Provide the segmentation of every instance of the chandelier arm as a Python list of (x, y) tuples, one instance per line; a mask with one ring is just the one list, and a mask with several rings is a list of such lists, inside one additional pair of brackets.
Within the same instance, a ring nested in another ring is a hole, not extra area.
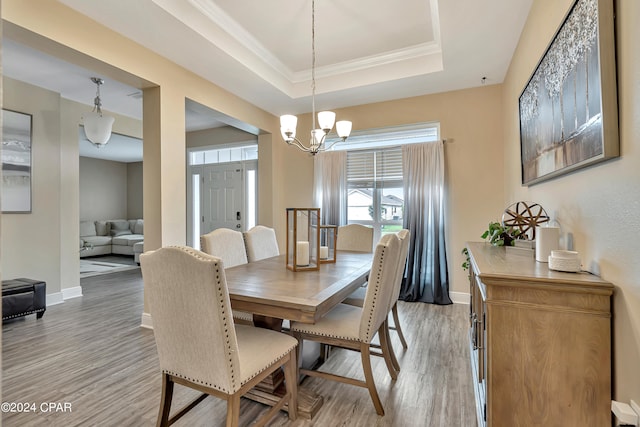
[(339, 139), (333, 142), (330, 145), (326, 146), (326, 144), (323, 148), (323, 150), (328, 150), (332, 148), (335, 144), (342, 141), (343, 143), (346, 139), (346, 137), (339, 137)]
[(292, 139), (294, 140), (288, 141), (286, 142), (291, 145), (292, 145), (305, 152), (313, 152), (313, 150), (303, 145), (303, 143), (296, 138)]

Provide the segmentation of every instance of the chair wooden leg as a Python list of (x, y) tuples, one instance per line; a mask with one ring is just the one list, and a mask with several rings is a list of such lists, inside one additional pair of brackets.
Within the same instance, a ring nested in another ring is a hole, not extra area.
[(240, 395), (241, 394), (236, 393), (228, 397), (227, 402), (227, 410), (226, 427), (237, 427), (239, 424)]
[(326, 360), (328, 357), (329, 350), (329, 346), (321, 342), (320, 347), (320, 351), (319, 358), (318, 360), (319, 364), (323, 364)]
[(397, 380), (397, 374), (400, 370), (400, 366), (392, 346), (390, 337), (388, 319), (386, 319), (381, 326), (378, 332), (380, 340), (382, 354), (385, 360), (386, 365), (390, 375), (393, 380)]
[(297, 418), (297, 413), (298, 377), (297, 378), (298, 370), (298, 360), (296, 356), (297, 350), (293, 350), (291, 353), (290, 360), (284, 365), (284, 370), (286, 390), (289, 395), (288, 408), (288, 416), (291, 421), (295, 421)]
[(169, 417), (172, 400), (172, 397), (174, 385), (168, 374), (164, 373), (162, 375), (162, 386), (161, 399), (158, 417), (157, 422), (157, 427), (164, 427), (169, 426)]
[(400, 323), (397, 308), (397, 302), (393, 305), (392, 309), (392, 313), (394, 321), (395, 329), (398, 335), (402, 345), (405, 350), (408, 349), (408, 346), (403, 333)]
[(371, 362), (370, 349), (368, 344), (363, 343), (360, 350), (364, 374), (367, 387), (375, 408), (378, 415), (383, 416), (384, 414), (384, 410), (380, 401), (375, 384), (372, 370), (371, 366)]
[(302, 337), (298, 334), (294, 333), (293, 336), (297, 339), (298, 343), (296, 353), (296, 371), (295, 375), (296, 375), (297, 384), (299, 384), (300, 383), (302, 379), (300, 375), (300, 362), (302, 359), (302, 355), (303, 341)]

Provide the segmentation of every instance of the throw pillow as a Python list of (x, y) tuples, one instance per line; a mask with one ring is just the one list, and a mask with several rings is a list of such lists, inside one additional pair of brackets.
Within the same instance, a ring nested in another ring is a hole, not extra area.
[(138, 234), (143, 235), (143, 221), (144, 220), (140, 219), (136, 221), (133, 231), (134, 231), (134, 234)]
[(99, 221), (95, 221), (95, 225), (96, 233), (99, 236), (105, 236), (109, 235), (109, 229), (107, 221), (97, 220)]
[(122, 231), (126, 231), (129, 233), (123, 233), (126, 234), (131, 234), (129, 226), (129, 223), (125, 220), (121, 220), (123, 221), (111, 221), (110, 224), (111, 236), (115, 236), (123, 234)]
[(126, 229), (128, 230), (112, 230), (112, 236), (115, 237), (125, 235), (130, 235), (132, 234), (130, 230)]
[(96, 229), (93, 221), (80, 221), (80, 236), (95, 236), (96, 234)]

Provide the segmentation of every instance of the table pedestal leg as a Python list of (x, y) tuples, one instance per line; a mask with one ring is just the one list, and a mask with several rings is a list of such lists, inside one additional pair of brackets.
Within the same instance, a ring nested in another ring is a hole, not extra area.
[[(244, 396), (258, 402), (271, 406), (275, 405), (286, 392), (286, 388), (284, 384), (284, 374), (280, 368), (266, 378)], [(298, 412), (299, 416), (305, 419), (312, 419), (323, 404), (323, 397), (300, 385), (298, 387)], [(275, 318), (253, 314), (253, 323), (257, 327), (279, 331), (282, 331), (282, 319)], [(284, 409), (287, 410), (286, 404)]]
[[(300, 385), (298, 386), (298, 415), (304, 419), (312, 419), (323, 405), (323, 397)], [(243, 396), (258, 402), (271, 406), (275, 405), (284, 394), (286, 392), (284, 384), (283, 384), (272, 393), (261, 390), (257, 386)], [(284, 410), (287, 410), (287, 406), (285, 403)]]

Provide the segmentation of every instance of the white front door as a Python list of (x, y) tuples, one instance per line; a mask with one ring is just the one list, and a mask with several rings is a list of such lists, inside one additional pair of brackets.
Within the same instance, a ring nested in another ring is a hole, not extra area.
[(203, 166), (203, 189), (202, 220), (200, 234), (205, 234), (218, 228), (229, 228), (239, 231), (243, 231), (244, 217), (243, 207), (244, 203), (243, 169), (241, 162), (215, 164)]

